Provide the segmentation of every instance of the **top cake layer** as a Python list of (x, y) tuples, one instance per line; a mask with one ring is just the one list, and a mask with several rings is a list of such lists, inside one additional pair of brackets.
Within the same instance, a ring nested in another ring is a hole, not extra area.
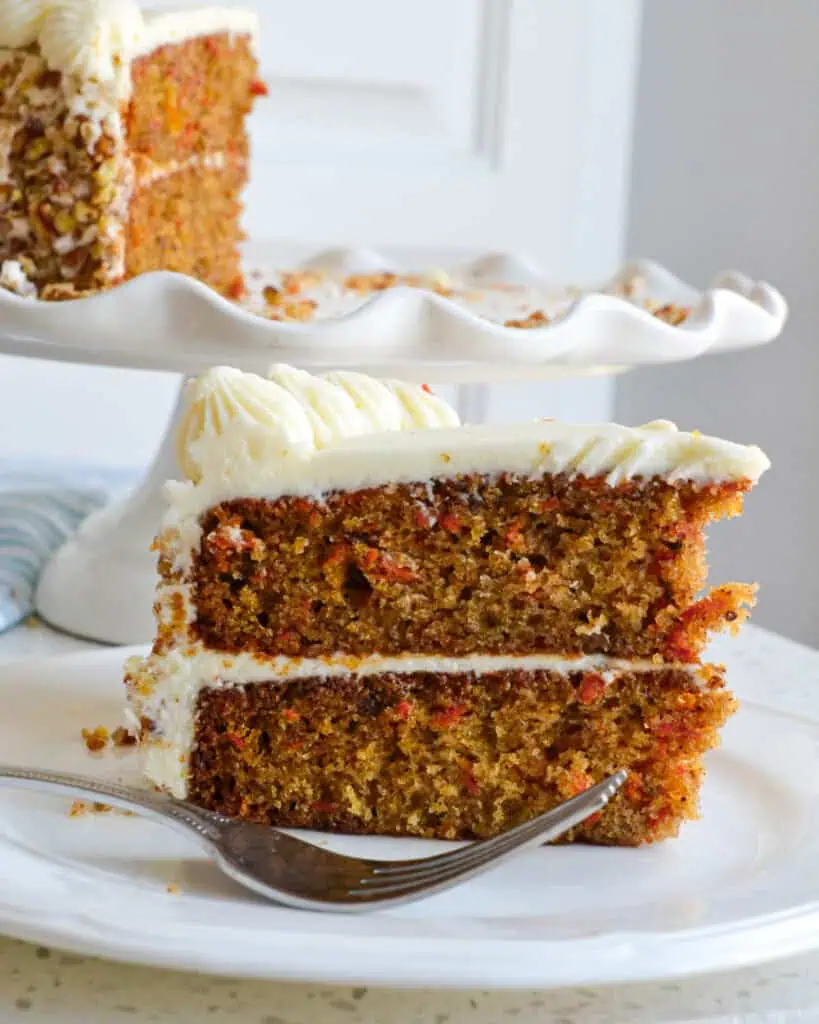
[(129, 66), (132, 61), (165, 45), (209, 35), (223, 33), (249, 35), (256, 41), (258, 34), (258, 19), (252, 11), (213, 7), (174, 12), (143, 14), (135, 0), (4, 0), (0, 29), (0, 47), (19, 48), (36, 44), (50, 69), (65, 74), (115, 85), (122, 98), (127, 98), (131, 87)]
[[(267, 379), (227, 368), (215, 368), (191, 386), (189, 410), (181, 431), (180, 462), (190, 482), (172, 487), (169, 495), (177, 517), (195, 516), (219, 502), (241, 497), (319, 496), (333, 492), (359, 490), (383, 485), (506, 473), (533, 479), (546, 474), (565, 474), (571, 477), (603, 477), (613, 487), (624, 480), (659, 477), (670, 483), (686, 481), (698, 484), (756, 481), (770, 463), (758, 446), (743, 446), (695, 432), (680, 432), (672, 422), (660, 421), (634, 428), (612, 424), (572, 425), (543, 420), (521, 425), (459, 426), (455, 412), (430, 393), (351, 373), (337, 373), (324, 379), (278, 365)], [(399, 416), (396, 392), (409, 402), (410, 431), (397, 429)]]
[(263, 657), (399, 656), (407, 652), (435, 656), (553, 654), (655, 659), (672, 663), (695, 664), (710, 631), (737, 626), (753, 602), (754, 588), (739, 584), (720, 587), (698, 600), (706, 579), (703, 530), (710, 522), (740, 513), (743, 495), (769, 464), (763, 452), (657, 423), (638, 428), (541, 422), (520, 426), (458, 427), (455, 413), (426, 389), (343, 372), (320, 377), (277, 365), (268, 379), (219, 367), (192, 384), (179, 436), (179, 461), (189, 481), (169, 485), (170, 510), (161, 536), (158, 653), (192, 643), (211, 651), (253, 652)]

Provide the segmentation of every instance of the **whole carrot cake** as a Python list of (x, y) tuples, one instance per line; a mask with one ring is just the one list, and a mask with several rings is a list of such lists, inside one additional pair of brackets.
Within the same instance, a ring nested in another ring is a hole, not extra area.
[(259, 80), (256, 56), (257, 18), (248, 11), (214, 7), (144, 15), (133, 0), (4, 0), (0, 22), (0, 283), (19, 292), (52, 299), (67, 298), (111, 286), (145, 271), (165, 269), (193, 275), (227, 296), (237, 297), (244, 291), (239, 259), (241, 192), (248, 176), (248, 140), (244, 123), (256, 96), (266, 91)]
[(710, 521), (740, 514), (744, 495), (769, 464), (763, 452), (656, 422), (639, 428), (535, 422), (517, 426), (458, 426), (456, 414), (427, 390), (343, 372), (320, 378), (279, 365), (265, 378), (219, 367), (192, 384), (179, 440), (179, 461), (187, 481), (168, 484), (169, 512), (159, 539), (158, 633), (151, 654), (128, 664), (126, 681), (148, 778), (159, 787), (210, 809), (260, 822), (343, 831), (453, 838), (489, 836), (534, 816), (625, 766), (627, 784), (600, 815), (578, 827), (571, 838), (632, 846), (672, 836), (696, 813), (704, 758), (735, 705), (720, 666), (701, 663), (708, 632), (737, 628), (754, 599), (754, 586), (732, 583), (705, 592), (704, 530)]

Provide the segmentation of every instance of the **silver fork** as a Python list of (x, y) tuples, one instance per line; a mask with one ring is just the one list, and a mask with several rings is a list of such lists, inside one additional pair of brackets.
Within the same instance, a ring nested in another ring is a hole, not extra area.
[(198, 839), (219, 868), (238, 883), (280, 904), (307, 910), (355, 912), (404, 903), (448, 889), (501, 863), (518, 852), (557, 838), (604, 807), (625, 780), (628, 772), (620, 770), (592, 788), (545, 813), (492, 839), (477, 841), (453, 851), (423, 858), (404, 860), (372, 860), (338, 854), (271, 827), (234, 820), (157, 792), (100, 781), (89, 777), (0, 765), (0, 786), (50, 791), (104, 802), (161, 822)]

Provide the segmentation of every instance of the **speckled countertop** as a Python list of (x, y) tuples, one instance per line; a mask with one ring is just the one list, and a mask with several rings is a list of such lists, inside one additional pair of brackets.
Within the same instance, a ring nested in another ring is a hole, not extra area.
[[(792, 1024), (819, 1021), (819, 953), (781, 961), (761, 967), (678, 982), (605, 988), (580, 988), (546, 992), (470, 992), (396, 991), (221, 979), (114, 964), (0, 938), (0, 1022), (99, 1024), (110, 1022), (199, 1024), (241, 1021), (257, 1024), (497, 1024), (507, 1021), (582, 1024), (589, 1022), (627, 1022), (631, 1024), (694, 1021), (759, 1024)], [(771, 702), (794, 711), (819, 715), (819, 656), (759, 629), (747, 628), (737, 643), (743, 647), (743, 657), (777, 665), (779, 677), (789, 684), (771, 697)], [(58, 635), (41, 626), (26, 626), (0, 637), (0, 661), (94, 648), (91, 644)]]

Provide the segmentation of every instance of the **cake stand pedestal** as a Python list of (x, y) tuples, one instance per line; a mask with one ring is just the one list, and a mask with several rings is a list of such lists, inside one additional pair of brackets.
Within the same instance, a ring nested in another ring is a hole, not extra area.
[(47, 564), (39, 580), (35, 600), (38, 615), (51, 625), (65, 632), (104, 643), (126, 644), (148, 642), (154, 634), (152, 596), (156, 582), (156, 558), (150, 550), (164, 511), (163, 486), (167, 480), (179, 478), (174, 442), (175, 425), (183, 406), (181, 382), (173, 414), (155, 457), (145, 477), (133, 492), (89, 516), (75, 535), (66, 542)]
[[(301, 323), (276, 323), (239, 309), (194, 280), (170, 273), (148, 274), (102, 295), (67, 303), (42, 303), (0, 291), (0, 353), (59, 361), (180, 373), (180, 399), (148, 475), (131, 495), (92, 515), (44, 568), (36, 595), (37, 612), (52, 625), (69, 633), (112, 644), (148, 643), (155, 632), (152, 614), (156, 559), (150, 548), (164, 512), (163, 484), (179, 476), (173, 445), (184, 377), (221, 363), (263, 374), (272, 362), (287, 362), (314, 372), (340, 368), (434, 384), (457, 383), (457, 406), (463, 422), (485, 421), (489, 382), (550, 380), (609, 374), (634, 366), (670, 363), (766, 343), (779, 336), (788, 310), (777, 290), (735, 274), (722, 275), (701, 293), (656, 264), (647, 261), (625, 266), (607, 285), (579, 297), (567, 312), (541, 328), (522, 330), (492, 323), (438, 295), (402, 287), (375, 296), (360, 309), (339, 319)], [(542, 283), (542, 274), (528, 261), (505, 255), (485, 255), (437, 250), (398, 251), (387, 254), (358, 250), (338, 250), (299, 262), (343, 273), (396, 268), (453, 267), (476, 282)], [(628, 299), (625, 286), (638, 281), (656, 302), (685, 305), (691, 312), (679, 328), (663, 321)], [(295, 266), (292, 251), (267, 249), (248, 266)]]

